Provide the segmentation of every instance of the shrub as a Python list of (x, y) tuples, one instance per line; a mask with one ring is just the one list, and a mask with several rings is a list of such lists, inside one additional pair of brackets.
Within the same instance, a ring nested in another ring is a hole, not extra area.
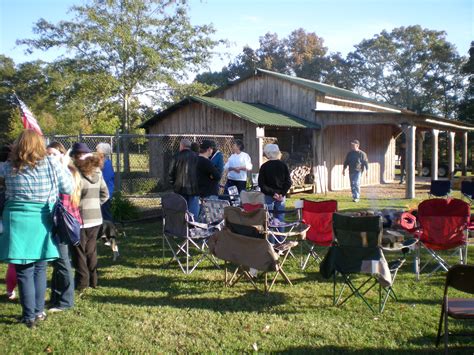
[(114, 220), (121, 221), (132, 220), (138, 218), (139, 214), (138, 208), (128, 199), (120, 192), (116, 192), (113, 196), (111, 203), (111, 209)]

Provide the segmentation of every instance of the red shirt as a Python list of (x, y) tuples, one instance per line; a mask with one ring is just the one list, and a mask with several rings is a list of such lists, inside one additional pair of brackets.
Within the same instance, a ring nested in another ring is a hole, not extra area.
[(79, 221), (79, 222), (82, 226), (82, 220), (79, 209), (79, 206), (74, 206), (71, 201), (71, 196), (67, 194), (59, 194), (59, 197), (63, 205), (68, 212)]

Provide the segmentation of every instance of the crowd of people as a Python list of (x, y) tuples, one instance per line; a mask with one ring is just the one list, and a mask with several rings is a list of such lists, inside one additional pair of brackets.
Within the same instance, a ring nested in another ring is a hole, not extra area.
[[(33, 130), (28, 129), (23, 131), (13, 145), (2, 148), (0, 171), (0, 182), (2, 186), (0, 204), (3, 211), (0, 227), (0, 260), (9, 263), (6, 276), (7, 296), (12, 300), (16, 298), (15, 288), (18, 283), (19, 297), (22, 308), (21, 322), (32, 328), (48, 317), (45, 308), (45, 299), (47, 286), (47, 266), (50, 261), (52, 266), (51, 295), (48, 308), (50, 312), (58, 312), (73, 308), (75, 291), (80, 292), (89, 287), (95, 288), (97, 284), (97, 237), (104, 219), (111, 219), (110, 206), (110, 198), (113, 191), (114, 172), (110, 160), (111, 146), (106, 143), (100, 143), (95, 154), (83, 143), (75, 143), (68, 152), (60, 142), (51, 142), (47, 147), (44, 138)], [(53, 228), (53, 209), (58, 200), (65, 208), (80, 224), (80, 240), (78, 245), (72, 246), (68, 238)]]

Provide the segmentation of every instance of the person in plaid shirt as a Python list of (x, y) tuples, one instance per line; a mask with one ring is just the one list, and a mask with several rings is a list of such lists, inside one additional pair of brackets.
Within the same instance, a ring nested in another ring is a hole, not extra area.
[(46, 273), (47, 261), (57, 259), (59, 255), (57, 246), (52, 237), (52, 210), (59, 193), (70, 194), (72, 190), (71, 174), (65, 166), (67, 159), (61, 162), (53, 158), (47, 156), (46, 149), (43, 138), (33, 130), (26, 129), (22, 132), (14, 144), (9, 160), (1, 173), (5, 177), (6, 195), (4, 230), (0, 237), (0, 260), (15, 264), (20, 294), (20, 300), (22, 307), (22, 321), (30, 328), (46, 318), (44, 310), (46, 287)]
[[(74, 307), (74, 277), (71, 262), (70, 247), (65, 237), (61, 235), (57, 235), (60, 258), (54, 260), (52, 264), (53, 268), (51, 283), (51, 295), (49, 312), (59, 312)], [(71, 162), (68, 166), (72, 176), (73, 189), (72, 194), (59, 194), (59, 198), (66, 210), (82, 224), (82, 220), (80, 215), (79, 206), (81, 195), (81, 178), (80, 174), (75, 166)], [(47, 148), (48, 155), (59, 160), (63, 159), (67, 154), (66, 150), (60, 142), (51, 142)]]

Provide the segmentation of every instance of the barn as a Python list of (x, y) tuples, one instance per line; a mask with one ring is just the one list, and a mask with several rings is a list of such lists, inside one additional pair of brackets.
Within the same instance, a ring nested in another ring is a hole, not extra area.
[(407, 173), (406, 198), (414, 197), (415, 157), (422, 150), (424, 133), (430, 130), (432, 138), (432, 175), (437, 179), (438, 155), (438, 136), (440, 131), (449, 131), (449, 167), (454, 172), (455, 155), (454, 144), (456, 134), (462, 138), (462, 164), (464, 174), (467, 168), (467, 136), (474, 126), (457, 121), (426, 115), (421, 115), (381, 102), (376, 101), (344, 89), (309, 80), (257, 68), (254, 73), (228, 84), (203, 96), (191, 96), (159, 113), (141, 125), (150, 134), (183, 134), (230, 135), (242, 139), (253, 162), (255, 173), (263, 162), (262, 151), (264, 144), (276, 139), (291, 168), (308, 173), (298, 184), (311, 183), (316, 192), (349, 189), (349, 179), (342, 176), (342, 165), (351, 140), (358, 139), (369, 158), (369, 173), (362, 178), (361, 186), (392, 182), (395, 175), (395, 139), (403, 132), (406, 136), (407, 154), (406, 165)]

